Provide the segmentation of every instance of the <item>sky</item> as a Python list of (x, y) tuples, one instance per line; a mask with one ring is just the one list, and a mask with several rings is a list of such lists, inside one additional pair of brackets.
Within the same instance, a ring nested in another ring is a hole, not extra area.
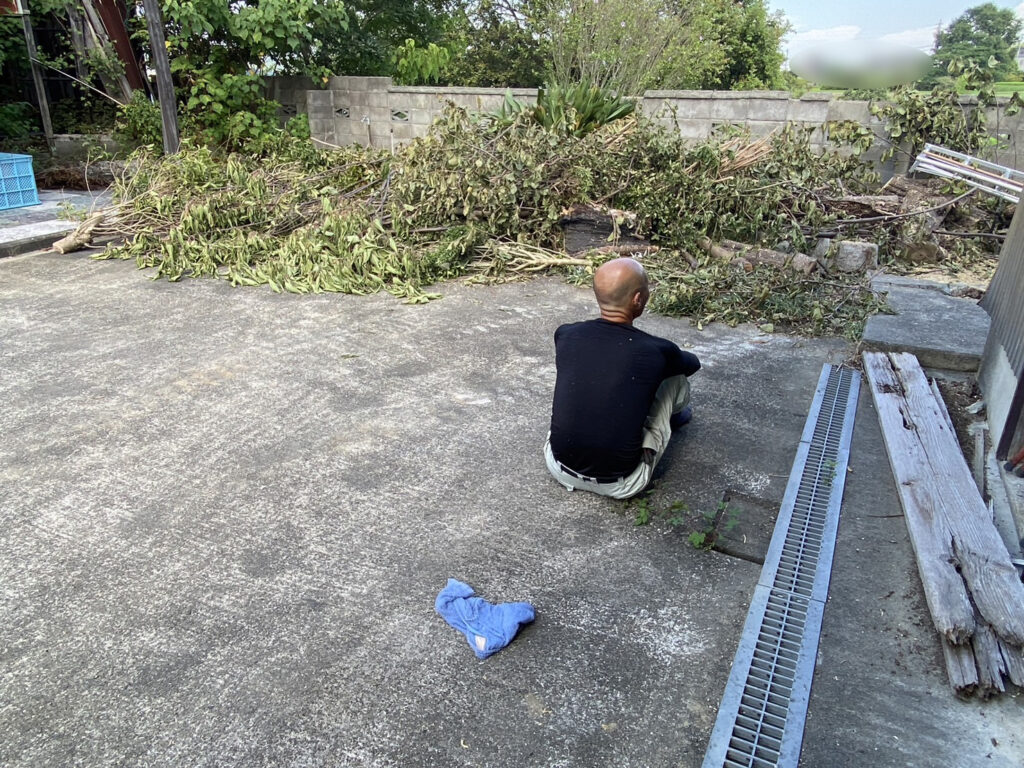
[[(903, 43), (930, 53), (938, 25), (947, 25), (966, 10), (980, 4), (985, 0), (855, 0), (845, 3), (834, 3), (827, 0), (767, 0), (768, 7), (774, 11), (781, 11), (794, 27), (784, 43), (784, 48), (790, 56), (805, 47), (834, 41), (857, 40), (879, 40)], [(994, 1), (998, 7), (1016, 9), (1018, 16), (1024, 17), (1024, 2)]]

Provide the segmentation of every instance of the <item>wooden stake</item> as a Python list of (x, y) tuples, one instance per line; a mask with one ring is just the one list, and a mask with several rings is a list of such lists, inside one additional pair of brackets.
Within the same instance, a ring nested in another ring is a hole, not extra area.
[(37, 96), (44, 133), (50, 151), (52, 154), (55, 148), (53, 129), (46, 92), (42, 76), (42, 70), (38, 60), (38, 56), (27, 0), (23, 0), (24, 13), (22, 17), (24, 32), (31, 68), (33, 80)]
[(168, 58), (162, 18), (157, 0), (143, 0), (144, 9), (149, 33), (152, 62), (157, 74), (157, 90), (161, 111), (163, 134), (163, 146), (165, 154), (173, 154), (178, 151), (180, 144), (177, 119), (175, 95)]

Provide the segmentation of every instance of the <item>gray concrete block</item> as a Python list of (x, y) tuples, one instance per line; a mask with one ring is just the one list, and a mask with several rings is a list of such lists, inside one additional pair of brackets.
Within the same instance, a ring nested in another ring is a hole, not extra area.
[(417, 107), (416, 97), (420, 95), (393, 91), (389, 93), (388, 105), (392, 110), (396, 110), (410, 111)]
[(410, 111), (410, 122), (417, 125), (423, 125), (427, 126), (431, 124), (434, 118), (434, 113), (427, 109), (413, 108)]
[(362, 102), (363, 105), (372, 108), (390, 108), (391, 106), (389, 93), (386, 91), (380, 91), (372, 92), (366, 92), (365, 98)]
[(823, 123), (828, 119), (828, 101), (817, 99), (809, 99), (805, 97), (798, 100), (789, 101), (787, 120), (795, 122)]
[(680, 135), (685, 139), (702, 139), (706, 138), (710, 135), (712, 123), (707, 119), (681, 119), (676, 121), (676, 125)]
[(368, 90), (368, 78), (364, 76), (351, 76), (348, 83), (350, 91), (362, 91), (364, 92)]
[(860, 241), (842, 240), (837, 242), (837, 249), (834, 256), (834, 267), (842, 272), (863, 272), (867, 270), (876, 269), (878, 265), (878, 247), (875, 243)]
[(862, 101), (855, 101), (836, 99), (828, 103), (827, 121), (851, 121), (855, 122), (866, 123), (871, 119), (871, 115), (868, 102)]
[(716, 94), (715, 98), (711, 100), (710, 107), (710, 117), (715, 120), (736, 123), (742, 122), (748, 119), (750, 103), (748, 99), (723, 98), (720, 94)]
[(865, 326), (861, 346), (863, 350), (908, 352), (916, 355), (923, 366), (942, 370), (963, 371), (976, 371), (979, 367), (990, 325), (988, 314), (974, 300), (951, 297), (928, 287), (910, 287), (903, 285), (890, 285), (886, 292), (888, 303), (897, 314), (891, 315), (880, 314), (869, 318)]
[(650, 90), (644, 93), (644, 98), (672, 100), (703, 100), (713, 98), (718, 91), (710, 90)]
[(408, 141), (417, 135), (417, 126), (410, 123), (397, 123), (392, 126), (392, 130), (394, 137), (398, 140)]
[(712, 109), (713, 99), (707, 98), (686, 98), (684, 99), (665, 99), (663, 103), (667, 106), (671, 108), (679, 119), (708, 119), (712, 117)]
[(306, 95), (306, 101), (311, 110), (318, 108), (331, 108), (333, 105), (333, 99), (334, 93), (330, 90), (309, 90)]
[(334, 131), (335, 127), (335, 118), (310, 118), (309, 120), (310, 132), (314, 135), (318, 135), (319, 136)]
[(497, 95), (490, 95), (478, 97), (478, 109), (485, 112), (496, 111), (500, 109), (504, 102), (503, 96)]
[(393, 84), (392, 78), (388, 77), (365, 77), (366, 85), (366, 89), (370, 91), (387, 91)]
[(335, 133), (340, 135), (343, 134), (350, 134), (362, 127), (360, 123), (351, 119), (338, 117), (334, 120), (333, 127)]
[(788, 119), (790, 99), (770, 98), (751, 98), (748, 103), (748, 119), (759, 121), (779, 121), (783, 122)]
[(329, 76), (327, 87), (332, 90), (346, 91), (351, 89), (351, 76)]
[(755, 120), (753, 119), (746, 122), (746, 126), (749, 130), (752, 137), (758, 138), (767, 136), (776, 131), (780, 130), (784, 127), (785, 123), (781, 121), (771, 121)]

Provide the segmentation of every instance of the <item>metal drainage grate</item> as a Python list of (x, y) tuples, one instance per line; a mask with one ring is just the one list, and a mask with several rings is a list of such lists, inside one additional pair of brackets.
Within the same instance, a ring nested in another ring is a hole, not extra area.
[(764, 565), (746, 620), (702, 768), (766, 768), (770, 766), (798, 766), (822, 617), (826, 598), (860, 384), (859, 373), (840, 367), (824, 366), (797, 453)]

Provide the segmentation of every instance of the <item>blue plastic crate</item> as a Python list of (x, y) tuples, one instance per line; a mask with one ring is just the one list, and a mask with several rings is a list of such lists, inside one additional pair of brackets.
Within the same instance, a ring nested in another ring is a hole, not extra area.
[(20, 207), (40, 204), (37, 192), (31, 156), (18, 154), (0, 153), (0, 210), (5, 210)]

